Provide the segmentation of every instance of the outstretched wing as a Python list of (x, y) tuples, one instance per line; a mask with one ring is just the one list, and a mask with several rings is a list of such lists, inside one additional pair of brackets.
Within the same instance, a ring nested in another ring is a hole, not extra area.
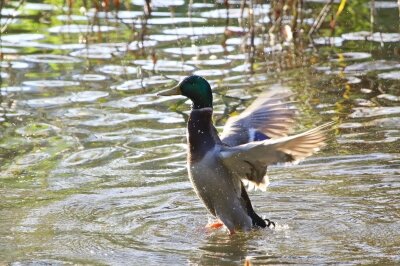
[(250, 187), (255, 187), (265, 191), (268, 184), (268, 180), (265, 174), (267, 166), (278, 163), (291, 162), (295, 162), (304, 159), (320, 149), (325, 144), (326, 136), (326, 131), (335, 123), (331, 122), (299, 134), (280, 138), (252, 142), (234, 147), (230, 147), (226, 146), (221, 149), (221, 157), (224, 164), (236, 177), (243, 179), (249, 183)]
[(286, 136), (294, 122), (294, 117), (296, 110), (293, 105), (288, 99), (291, 95), (291, 93), (284, 89), (280, 88), (280, 92), (276, 92), (265, 93), (258, 97), (247, 109), (237, 116), (229, 118), (221, 135), (222, 142), (230, 146), (235, 146), (247, 143), (253, 141), (265, 140), (266, 139)]

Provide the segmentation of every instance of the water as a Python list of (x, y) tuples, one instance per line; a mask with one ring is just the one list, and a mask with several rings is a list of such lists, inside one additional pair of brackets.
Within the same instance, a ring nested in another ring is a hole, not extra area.
[[(370, 34), (369, 23), (357, 25), (355, 32), (339, 27), (335, 39), (316, 38), (314, 47), (270, 43), (267, 35), (257, 34), (254, 42), (258, 51), (251, 57), (247, 28), (239, 27), (240, 7), (232, 4), (230, 11), (230, 26), (225, 29), (226, 17), (224, 6), (194, 1), (189, 19), (185, 1), (171, 1), (171, 7), (165, 7), (164, 1), (154, 1), (152, 16), (147, 24), (143, 23), (143, 1), (133, 1), (130, 9), (114, 13), (98, 12), (99, 24), (89, 28), (86, 23), (95, 17), (95, 11), (82, 14), (76, 9), (72, 17), (50, 4), (30, 3), (22, 7), (2, 38), (0, 136), (0, 262), (13, 265), (82, 264), (145, 264), (242, 265), (247, 257), (254, 265), (277, 264), (400, 264), (400, 109), (398, 21), (396, 5), (386, 1), (379, 5), (375, 34)], [(300, 112), (296, 129), (300, 131), (331, 120), (338, 122), (326, 149), (296, 166), (273, 166), (269, 171), (271, 184), (266, 193), (254, 192), (250, 195), (257, 212), (276, 222), (276, 228), (229, 236), (224, 230), (210, 231), (204, 228), (210, 218), (189, 184), (186, 171), (185, 123), (190, 105), (181, 97), (157, 97), (155, 93), (175, 85), (178, 80), (192, 73), (201, 74), (209, 80), (215, 92), (215, 122), (220, 130), (230, 114), (240, 112), (261, 92), (278, 84), (292, 90)], [(268, 21), (269, 5), (256, 6), (256, 21)], [(305, 2), (317, 10), (323, 6), (316, 1)], [(368, 6), (363, 4), (358, 11), (369, 15)], [(11, 14), (14, 9), (7, 7), (1, 14)]]

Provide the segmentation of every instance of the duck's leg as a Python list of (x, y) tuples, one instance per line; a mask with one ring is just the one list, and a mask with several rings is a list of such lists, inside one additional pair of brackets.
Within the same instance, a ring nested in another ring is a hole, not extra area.
[(235, 229), (236, 229), (234, 225), (231, 220), (226, 218), (225, 216), (221, 215), (220, 216), (217, 212), (217, 217), (226, 228), (229, 232), (229, 235), (234, 235), (236, 233)]
[(254, 227), (260, 227), (262, 228), (269, 227), (272, 223), (275, 227), (275, 224), (271, 221), (268, 219), (264, 219), (257, 215), (252, 206), (250, 199), (244, 186), (242, 182), (241, 187), (241, 197), (245, 205), (247, 210), (247, 214), (249, 215), (252, 220), (252, 223)]
[(215, 229), (217, 229), (223, 226), (224, 224), (219, 220), (216, 221), (211, 223), (210, 223), (206, 225), (206, 228)]

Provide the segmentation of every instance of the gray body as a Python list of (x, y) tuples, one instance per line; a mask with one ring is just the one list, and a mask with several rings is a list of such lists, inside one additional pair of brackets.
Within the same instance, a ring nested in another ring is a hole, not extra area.
[(221, 141), (215, 128), (212, 123), (212, 108), (195, 109), (191, 112), (188, 123), (188, 167), (189, 177), (196, 193), (203, 202), (210, 213), (222, 221), (229, 231), (242, 230), (246, 231), (252, 229), (252, 220), (249, 214), (248, 206), (252, 204), (242, 197), (243, 187), (240, 179), (233, 175), (225, 165), (222, 160), (221, 156), (221, 150), (226, 146)]
[(189, 177), (196, 193), (203, 202), (211, 214), (221, 220), (231, 233), (237, 230), (249, 231), (252, 227), (252, 220), (246, 208), (246, 203), (241, 196), (242, 191), (242, 187), (240, 179), (234, 178), (225, 166), (219, 156), (221, 147), (217, 145), (210, 151), (198, 162), (190, 162), (189, 160), (188, 167)]

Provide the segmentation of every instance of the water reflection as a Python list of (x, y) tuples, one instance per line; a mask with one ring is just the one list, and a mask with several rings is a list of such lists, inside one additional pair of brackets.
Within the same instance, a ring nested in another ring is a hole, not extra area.
[(248, 241), (255, 237), (252, 235), (238, 234), (232, 237), (225, 234), (220, 234), (216, 233), (208, 236), (203, 242), (202, 246), (198, 248), (202, 251), (198, 257), (193, 256), (190, 260), (191, 263), (199, 265), (208, 265), (212, 264), (225, 265), (232, 265), (232, 262), (240, 263), (245, 259), (249, 251)]

